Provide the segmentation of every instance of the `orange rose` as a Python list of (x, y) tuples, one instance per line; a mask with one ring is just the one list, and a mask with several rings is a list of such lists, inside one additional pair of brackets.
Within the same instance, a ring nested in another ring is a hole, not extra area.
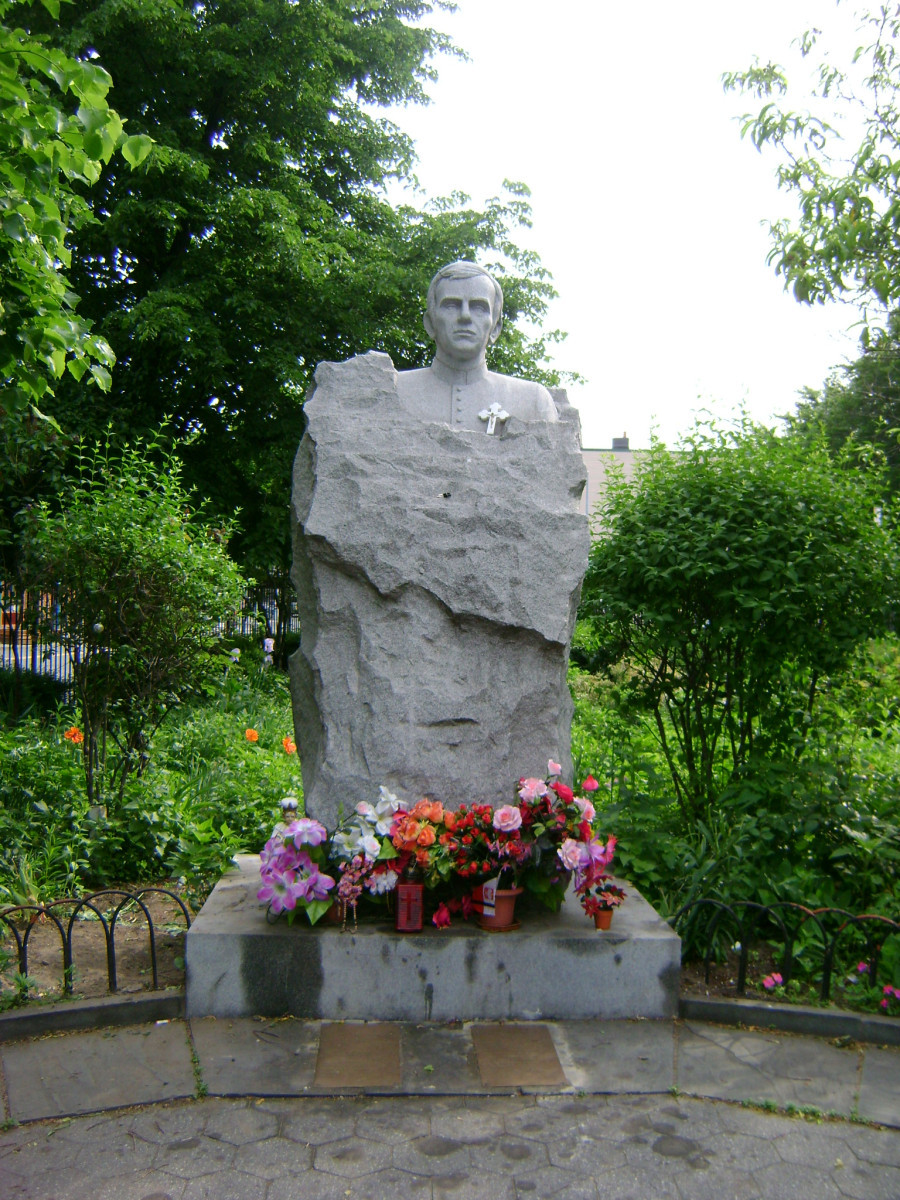
[(418, 835), (416, 840), (418, 845), (425, 847), (434, 844), (436, 837), (434, 828), (430, 825), (425, 825), (421, 830)]
[(411, 811), (411, 815), (417, 818), (428, 820), (434, 823), (440, 823), (444, 816), (442, 804), (439, 802), (423, 799), (417, 803)]
[(448, 811), (444, 813), (443, 821), (446, 829), (451, 832), (455, 831), (457, 824), (457, 818), (452, 812)]
[(419, 866), (425, 867), (428, 865), (429, 857), (427, 849), (420, 849), (416, 851), (416, 860)]
[(417, 839), (421, 830), (419, 822), (415, 821), (410, 814), (400, 820), (392, 837), (392, 844), (400, 851), (411, 851), (415, 849)]

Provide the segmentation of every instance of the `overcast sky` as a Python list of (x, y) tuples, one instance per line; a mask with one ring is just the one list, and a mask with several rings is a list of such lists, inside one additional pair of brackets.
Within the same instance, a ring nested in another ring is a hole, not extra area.
[(740, 139), (737, 116), (752, 106), (721, 88), (721, 73), (749, 65), (753, 55), (788, 64), (792, 39), (818, 20), (832, 39), (853, 40), (851, 13), (831, 0), (755, 0), (751, 5), (718, 0), (649, 0), (633, 5), (611, 0), (459, 0), (458, 12), (430, 22), (447, 30), (471, 58), (467, 64), (444, 58), (430, 107), (402, 109), (392, 114), (418, 145), (420, 183), (430, 196), (461, 188), (478, 204), (499, 193), (504, 178), (524, 181), (531, 189), (535, 225), (520, 239), (537, 250), (560, 292), (549, 321), (570, 336), (553, 354), (558, 366), (584, 374), (588, 382), (569, 391), (581, 412), (585, 446), (609, 446), (612, 437), (628, 433), (632, 446), (647, 446), (652, 426), (668, 442), (689, 428), (701, 407), (725, 416), (742, 404), (762, 422), (791, 409), (801, 386), (820, 386), (830, 367), (856, 355), (858, 331), (846, 333), (857, 316), (846, 305), (806, 308), (790, 297), (765, 261), (770, 242), (762, 221), (794, 212), (793, 201), (774, 184), (774, 161)]

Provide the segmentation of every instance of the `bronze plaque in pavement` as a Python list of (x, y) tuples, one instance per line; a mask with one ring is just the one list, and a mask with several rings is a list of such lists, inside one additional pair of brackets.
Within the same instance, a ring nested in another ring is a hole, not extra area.
[(395, 1087), (401, 1084), (400, 1037), (400, 1026), (384, 1023), (331, 1023), (322, 1025), (320, 1036), (314, 1084), (323, 1087)]
[(508, 1024), (499, 1025), (485, 1024), (472, 1026), (472, 1037), (476, 1052), (481, 1080), (485, 1087), (552, 1086), (565, 1086), (568, 1082), (559, 1061), (548, 1027), (542, 1025)]

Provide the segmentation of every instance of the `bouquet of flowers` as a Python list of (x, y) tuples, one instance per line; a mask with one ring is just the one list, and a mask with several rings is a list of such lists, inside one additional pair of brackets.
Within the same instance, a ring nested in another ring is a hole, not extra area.
[(305, 816), (277, 825), (261, 853), (261, 885), (256, 898), (265, 903), (274, 917), (286, 911), (289, 924), (293, 921), (298, 909), (305, 911), (312, 925), (319, 920), (332, 904), (328, 893), (335, 887), (335, 879), (321, 870), (326, 864), (327, 829), (318, 822)]

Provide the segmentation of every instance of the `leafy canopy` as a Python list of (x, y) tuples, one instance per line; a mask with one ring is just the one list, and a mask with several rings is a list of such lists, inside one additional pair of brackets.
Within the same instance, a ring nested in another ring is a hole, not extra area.
[(807, 444), (745, 423), (734, 432), (699, 428), (673, 453), (657, 442), (640, 460), (633, 479), (614, 471), (596, 515), (598, 529), (583, 590), (582, 616), (591, 622), (608, 669), (617, 669), (634, 704), (653, 718), (676, 798), (689, 823), (708, 813), (721, 793), (756, 760), (792, 754), (804, 736), (820, 676), (841, 670), (858, 644), (885, 627), (897, 584), (895, 549), (886, 525), (876, 522), (877, 480), (837, 468), (822, 440)]
[(144, 769), (151, 734), (174, 705), (201, 689), (217, 667), (210, 657), (215, 624), (237, 612), (245, 583), (224, 548), (231, 529), (208, 521), (196, 510), (183, 483), (179, 461), (159, 437), (115, 450), (108, 441), (80, 450), (77, 476), (63, 496), (58, 513), (44, 500), (30, 515), (28, 544), (32, 560), (32, 576), (39, 585), (59, 587), (58, 636), (72, 660), (76, 691), (84, 725), (84, 757), (88, 795), (94, 804), (112, 780), (121, 796), (129, 772)]
[[(900, 123), (898, 119), (900, 4), (886, 3), (858, 17), (858, 42), (847, 47), (844, 59), (823, 53), (815, 71), (816, 111), (800, 111), (787, 106), (790, 84), (782, 66), (757, 61), (747, 70), (725, 74), (725, 86), (765, 101), (757, 112), (744, 115), (742, 131), (758, 149), (770, 148), (778, 155), (777, 182), (796, 197), (799, 207), (798, 219), (771, 222), (772, 249), (768, 258), (800, 301), (810, 303), (835, 298), (856, 300), (880, 308), (894, 306), (900, 299), (900, 246), (896, 234), (900, 211)], [(820, 54), (819, 30), (812, 30), (798, 40), (804, 58)]]
[(426, 285), (437, 266), (463, 256), (503, 266), (509, 336), (495, 363), (500, 368), (541, 369), (545, 344), (524, 334), (525, 324), (539, 324), (553, 290), (537, 259), (515, 246), (514, 230), (529, 219), (527, 190), (517, 184), (479, 211), (460, 194), (421, 208), (388, 204), (384, 185), (392, 178), (412, 179), (413, 146), (376, 106), (423, 100), (436, 54), (452, 50), (446, 38), (423, 24), (436, 5), (426, 0), (321, 0), (315, 4), (276, 0), (130, 0), (85, 0), (66, 14), (60, 36), (69, 53), (84, 57), (96, 52), (116, 79), (115, 104), (130, 128), (154, 137), (153, 151), (134, 175), (111, 159), (85, 199), (103, 225), (83, 225), (73, 247), (73, 282), (88, 315), (108, 339), (119, 360), (107, 402), (90, 405), (74, 386), (58, 402), (86, 433), (112, 421), (117, 432), (149, 430), (171, 412), (188, 479), (224, 513), (241, 506), (238, 554), (254, 569), (288, 561), (287, 510), (291, 459), (302, 431), (302, 402), (316, 364), (372, 349), (388, 351), (399, 368), (424, 365), (430, 350), (420, 321)]
[[(77, 60), (14, 23), (26, 7), (15, 0), (0, 1), (0, 321), (0, 547), (12, 543), (14, 517), (45, 470), (61, 431), (41, 409), (66, 371), (74, 381), (90, 380), (108, 391), (114, 355), (107, 341), (75, 310), (78, 302), (67, 275), (72, 265), (70, 238), (92, 218), (88, 205), (76, 189), (94, 184), (119, 148), (127, 166), (137, 165), (150, 150), (147, 136), (126, 137), (122, 121), (106, 102), (111, 78), (95, 61)], [(60, 0), (41, 0), (53, 21), (59, 16)]]

